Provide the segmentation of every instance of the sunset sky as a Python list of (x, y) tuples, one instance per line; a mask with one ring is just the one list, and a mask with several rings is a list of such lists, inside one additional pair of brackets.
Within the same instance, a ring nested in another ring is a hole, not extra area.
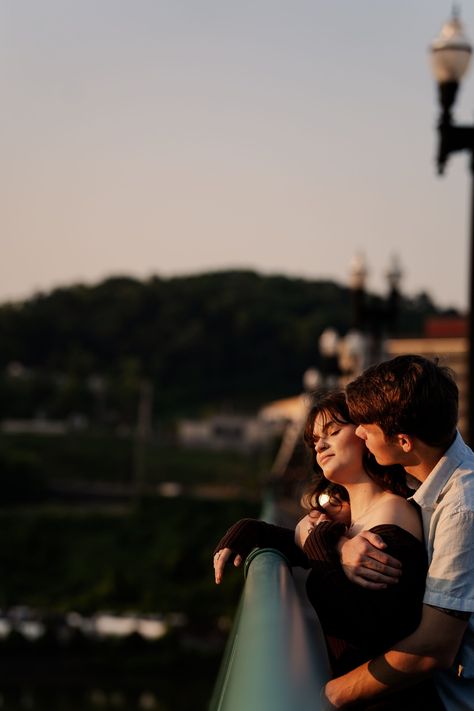
[[(370, 270), (369, 289), (382, 292), (391, 255), (397, 254), (404, 271), (403, 289), (409, 296), (427, 290), (439, 305), (467, 307), (470, 181), (467, 155), (451, 157), (443, 179), (435, 173), (437, 98), (428, 60), (428, 46), (450, 14), (452, 3), (439, 0), (42, 0), (0, 0), (0, 82), (2, 98), (0, 231), (3, 255), (0, 264), (0, 300), (17, 300), (59, 285), (95, 281), (114, 274), (167, 276), (228, 268), (250, 268), (263, 272), (346, 281), (354, 254), (364, 253)], [(474, 76), (471, 71), (464, 82), (454, 112), (460, 123), (474, 121)], [(474, 4), (459, 3), (467, 34), (474, 40)]]

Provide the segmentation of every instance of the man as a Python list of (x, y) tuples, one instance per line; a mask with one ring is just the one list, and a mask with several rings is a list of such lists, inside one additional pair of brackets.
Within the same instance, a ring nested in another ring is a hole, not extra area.
[[(363, 704), (412, 683), (433, 672), (439, 694), (447, 711), (474, 710), (474, 618), (471, 614), (474, 610), (474, 455), (456, 430), (458, 414), (458, 391), (450, 371), (420, 356), (402, 356), (370, 368), (347, 387), (347, 398), (351, 417), (359, 425), (356, 431), (380, 464), (402, 464), (409, 475), (420, 483), (412, 499), (420, 507), (429, 562), (422, 617), (419, 627), (381, 656), (328, 683), (322, 692), (326, 708), (342, 708), (357, 702)], [(353, 538), (340, 540), (339, 550), (346, 575), (354, 582), (376, 590), (397, 582), (400, 563), (383, 553), (384, 542), (372, 532), (363, 532)]]

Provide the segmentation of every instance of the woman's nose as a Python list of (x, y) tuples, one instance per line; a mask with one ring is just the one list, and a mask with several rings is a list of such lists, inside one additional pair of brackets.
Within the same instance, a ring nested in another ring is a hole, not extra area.
[(321, 438), (316, 442), (315, 447), (316, 452), (318, 452), (322, 451), (327, 448), (327, 443)]

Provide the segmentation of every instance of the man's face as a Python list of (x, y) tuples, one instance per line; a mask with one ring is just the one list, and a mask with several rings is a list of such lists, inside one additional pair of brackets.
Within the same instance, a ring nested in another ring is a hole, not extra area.
[(404, 455), (403, 450), (395, 439), (391, 439), (387, 438), (380, 427), (375, 424), (362, 424), (357, 426), (355, 434), (363, 440), (366, 446), (373, 455), (379, 464), (383, 465), (400, 464), (404, 464)]

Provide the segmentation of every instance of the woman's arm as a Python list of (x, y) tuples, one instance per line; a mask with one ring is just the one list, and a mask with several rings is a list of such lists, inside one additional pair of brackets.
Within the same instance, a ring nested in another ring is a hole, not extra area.
[(337, 564), (338, 560), (337, 543), (347, 530), (344, 524), (332, 521), (322, 514), (320, 518), (314, 526), (309, 530), (303, 546), (303, 549), (310, 560), (315, 561), (331, 561)]
[(268, 547), (274, 548), (282, 553), (288, 560), (291, 565), (310, 567), (306, 556), (295, 543), (293, 530), (253, 519), (242, 519), (232, 526), (218, 543), (214, 552), (214, 563), (216, 583), (221, 582), (225, 566), (230, 559), (234, 557), (234, 565), (238, 566), (244, 558), (245, 559), (252, 549)]
[(317, 510), (313, 509), (298, 522), (295, 531), (295, 543), (303, 550), (306, 542), (314, 527), (325, 521), (330, 521), (331, 519), (325, 514)]

